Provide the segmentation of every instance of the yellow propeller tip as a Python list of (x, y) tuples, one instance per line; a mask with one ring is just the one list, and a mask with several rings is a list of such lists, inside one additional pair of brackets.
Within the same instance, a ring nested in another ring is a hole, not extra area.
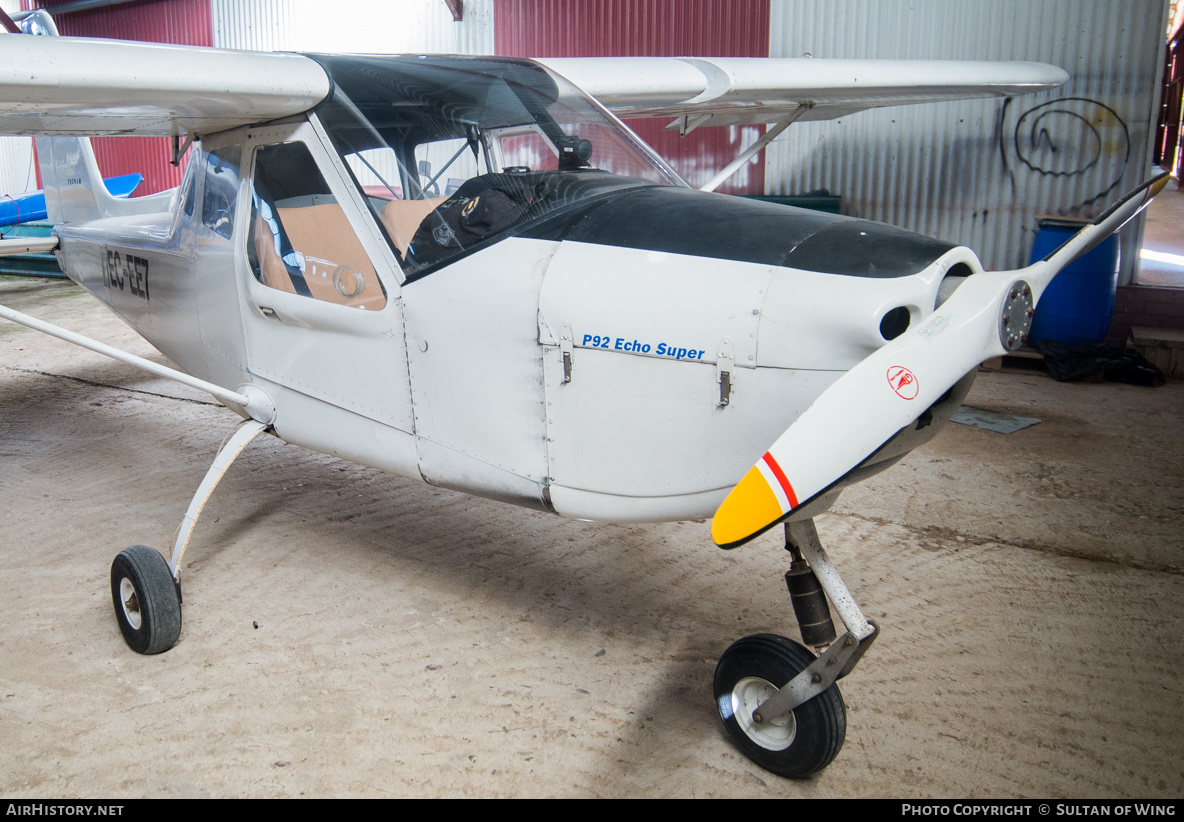
[[(765, 529), (784, 515), (798, 502), (789, 483), (780, 467), (770, 454), (765, 454), (760, 462), (748, 471), (719, 507), (712, 522), (712, 537), (715, 543), (722, 547), (730, 547), (743, 542)], [(771, 485), (771, 481), (777, 483), (778, 494)]]

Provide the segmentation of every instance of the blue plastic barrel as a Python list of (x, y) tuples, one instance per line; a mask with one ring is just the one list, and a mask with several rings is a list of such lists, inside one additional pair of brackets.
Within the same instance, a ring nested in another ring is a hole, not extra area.
[[(1035, 345), (1042, 340), (1048, 339), (1070, 344), (1104, 342), (1112, 320), (1119, 264), (1119, 245), (1117, 235), (1112, 235), (1088, 253), (1061, 271), (1044, 293), (1037, 306), (1029, 336), (1029, 344)], [(1078, 231), (1086, 223), (1066, 220), (1040, 219), (1031, 256), (1032, 262), (1045, 258)]]

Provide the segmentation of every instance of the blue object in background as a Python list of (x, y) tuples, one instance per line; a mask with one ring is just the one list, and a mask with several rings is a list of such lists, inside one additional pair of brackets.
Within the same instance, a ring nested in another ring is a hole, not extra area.
[[(1043, 339), (1055, 340), (1066, 344), (1099, 343), (1105, 341), (1112, 319), (1119, 265), (1119, 244), (1117, 235), (1111, 235), (1105, 241), (1061, 271), (1044, 292), (1037, 306), (1029, 336), (1029, 344), (1035, 346)], [(1078, 231), (1087, 222), (1050, 219), (1041, 219), (1033, 246), (1030, 262), (1044, 259)]]

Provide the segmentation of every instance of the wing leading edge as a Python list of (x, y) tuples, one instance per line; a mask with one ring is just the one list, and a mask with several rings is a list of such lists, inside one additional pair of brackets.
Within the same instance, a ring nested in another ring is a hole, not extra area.
[(170, 136), (183, 133), (207, 134), (238, 126), (294, 115), (312, 108), (327, 96), (331, 84), (319, 64), (302, 55), (240, 51), (98, 39), (7, 34), (0, 42), (0, 134), (80, 136), (97, 135)]
[(767, 124), (781, 120), (803, 106), (809, 109), (798, 117), (801, 121), (831, 119), (874, 107), (1034, 93), (1055, 88), (1067, 82), (1070, 75), (1053, 65), (1031, 62), (777, 58), (603, 57), (595, 58), (553, 58), (538, 61), (575, 83), (622, 118), (647, 117), (696, 118), (711, 115), (702, 125)]

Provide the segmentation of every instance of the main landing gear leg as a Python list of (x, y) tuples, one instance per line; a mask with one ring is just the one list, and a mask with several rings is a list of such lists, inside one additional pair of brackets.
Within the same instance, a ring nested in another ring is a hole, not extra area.
[[(721, 657), (715, 673), (714, 689), (718, 711), (730, 735), (746, 755), (763, 768), (783, 776), (800, 778), (825, 768), (841, 750), (845, 735), (845, 707), (835, 681), (849, 674), (879, 633), (876, 623), (866, 620), (823, 549), (812, 519), (786, 524), (786, 548), (794, 555), (793, 563), (786, 579), (805, 641), (823, 649), (817, 657), (804, 647), (784, 637), (763, 633), (743, 638), (730, 646)], [(836, 639), (827, 604), (828, 597), (847, 630)]]
[(181, 627), (181, 594), (179, 578), (182, 558), (199, 516), (221, 478), (253, 438), (267, 428), (268, 424), (252, 420), (242, 423), (219, 452), (194, 496), (179, 528), (170, 563), (157, 550), (141, 545), (131, 546), (116, 557), (111, 567), (111, 587), (114, 607), (122, 634), (129, 647), (141, 654), (156, 654), (169, 650), (178, 639)]

